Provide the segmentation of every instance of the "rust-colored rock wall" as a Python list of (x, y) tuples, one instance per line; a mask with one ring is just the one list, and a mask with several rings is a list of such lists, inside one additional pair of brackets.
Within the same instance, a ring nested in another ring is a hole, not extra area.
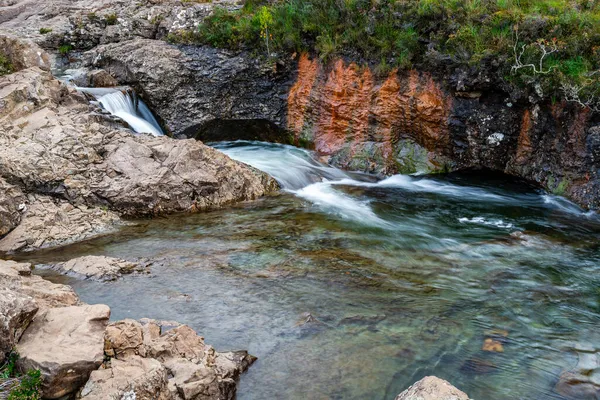
[(385, 79), (377, 79), (369, 68), (363, 68), (353, 63), (348, 64), (339, 60), (324, 68), (317, 62), (302, 54), (298, 64), (298, 78), (288, 94), (288, 129), (293, 131), (297, 139), (301, 136), (313, 144), (315, 149), (322, 155), (337, 157), (337, 164), (347, 167), (355, 165), (354, 158), (366, 159), (366, 170), (394, 171), (394, 143), (403, 138), (411, 138), (423, 147), (447, 154), (449, 141), (448, 119), (452, 104), (452, 97), (446, 94), (431, 76), (413, 71), (401, 77), (395, 70)]
[(600, 127), (590, 128), (594, 125), (590, 111), (568, 104), (542, 105), (514, 105), (500, 92), (478, 93), (453, 93), (431, 75), (413, 70), (402, 73), (394, 71), (386, 77), (378, 77), (368, 68), (338, 60), (326, 65), (303, 54), (298, 61), (298, 77), (289, 92), (287, 128), (294, 133), (297, 143), (310, 145), (333, 164), (345, 168), (388, 174), (398, 172), (434, 172), (473, 168), (489, 168), (518, 176), (537, 183), (558, 194), (565, 194), (584, 206), (593, 208), (600, 206), (600, 180), (597, 175), (600, 165)]

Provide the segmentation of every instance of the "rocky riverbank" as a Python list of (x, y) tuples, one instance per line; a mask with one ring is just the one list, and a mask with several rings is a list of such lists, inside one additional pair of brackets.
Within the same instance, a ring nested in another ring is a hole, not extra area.
[(0, 195), (1, 232), (0, 251), (7, 252), (29, 250), (60, 245), (108, 232), (125, 217), (206, 210), (240, 201), (251, 200), (275, 190), (278, 185), (263, 173), (234, 161), (221, 153), (194, 140), (177, 140), (167, 137), (154, 137), (134, 134), (95, 106), (82, 94), (60, 82), (50, 74), (47, 54), (34, 44), (8, 35), (2, 35), (15, 72), (0, 78), (0, 182), (3, 189)]
[[(41, 370), (43, 398), (54, 399), (67, 396), (90, 399), (123, 398), (130, 396), (141, 399), (230, 399), (235, 396), (237, 378), (257, 359), (244, 351), (218, 353), (189, 327), (175, 322), (163, 322), (146, 319), (141, 321), (129, 320), (109, 322), (110, 308), (104, 305), (88, 305), (80, 301), (77, 295), (69, 286), (52, 283), (32, 274), (31, 264), (0, 261), (0, 362), (4, 361), (5, 354), (14, 349), (20, 354), (16, 365), (23, 371)], [(97, 257), (95, 265), (97, 269), (110, 272), (110, 264), (116, 261)], [(72, 262), (93, 264), (87, 259)]]

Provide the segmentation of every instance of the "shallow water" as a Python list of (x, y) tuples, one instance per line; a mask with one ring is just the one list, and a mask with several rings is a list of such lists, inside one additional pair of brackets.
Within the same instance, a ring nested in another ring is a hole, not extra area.
[[(70, 283), (86, 302), (110, 304), (113, 319), (149, 317), (187, 322), (219, 350), (247, 349), (260, 359), (241, 379), (238, 399), (391, 399), (413, 382), (431, 373), (448, 380), (476, 399), (522, 399), (561, 398), (553, 389), (561, 372), (576, 365), (575, 343), (600, 346), (600, 220), (567, 201), (503, 177), (468, 174), (433, 177), (394, 176), (380, 181), (371, 176), (347, 173), (318, 163), (309, 152), (287, 146), (252, 143), (223, 143), (216, 146), (233, 157), (267, 171), (279, 179), (285, 189), (278, 195), (210, 213), (138, 221), (112, 236), (28, 256), (35, 262), (52, 262), (87, 254), (157, 258), (151, 276), (131, 276), (115, 283), (100, 283), (50, 276)], [(486, 337), (502, 343), (504, 352), (482, 351)]]

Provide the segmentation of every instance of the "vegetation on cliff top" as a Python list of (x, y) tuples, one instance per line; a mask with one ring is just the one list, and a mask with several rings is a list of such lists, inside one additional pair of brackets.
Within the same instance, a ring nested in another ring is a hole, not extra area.
[(377, 72), (384, 74), (394, 69), (419, 68), (433, 70), (437, 68), (463, 66), (475, 71), (482, 65), (495, 70), (500, 81), (516, 87), (528, 87), (543, 98), (558, 97), (598, 107), (600, 67), (600, 1), (594, 0), (285, 0), (274, 2), (251, 0), (240, 11), (229, 11), (219, 8), (195, 31), (170, 37), (175, 41), (208, 44), (212, 46), (235, 49), (245, 48), (258, 49), (266, 54), (269, 46), (269, 55), (306, 51), (316, 54), (325, 61), (340, 56), (376, 65)]

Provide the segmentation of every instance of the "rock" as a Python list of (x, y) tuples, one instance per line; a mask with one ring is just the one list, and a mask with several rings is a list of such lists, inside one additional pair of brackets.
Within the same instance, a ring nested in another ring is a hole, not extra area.
[[(160, 116), (175, 135), (182, 134), (204, 140), (225, 140), (237, 138), (244, 139), (268, 138), (291, 143), (292, 137), (275, 139), (279, 136), (284, 136), (287, 104), (285, 97), (290, 84), (288, 76), (263, 67), (252, 55), (245, 53), (233, 54), (229, 51), (216, 49), (205, 46), (190, 46), (177, 48), (162, 41), (137, 38), (131, 41), (100, 46), (84, 54), (84, 66), (105, 69), (122, 84), (132, 84), (143, 89), (144, 99)], [(226, 124), (230, 119), (238, 124)]]
[(89, 76), (90, 82), (90, 86), (95, 87), (111, 87), (118, 86), (118, 81), (114, 78), (107, 72), (103, 70), (97, 70), (91, 72)]
[(32, 67), (37, 67), (50, 72), (51, 65), (49, 55), (33, 42), (28, 40), (24, 40), (18, 37), (8, 34), (0, 32), (0, 49), (8, 59), (10, 63), (13, 67), (14, 71), (18, 71)]
[(103, 349), (103, 338), (110, 314), (110, 309), (103, 305), (85, 305), (50, 309), (38, 315), (22, 337), (17, 347), (20, 357), (18, 361), (18, 367), (23, 371), (38, 369), (42, 372), (44, 398), (55, 399), (68, 395), (76, 391), (87, 381), (91, 372), (97, 369), (102, 363), (104, 358)]
[(14, 229), (21, 221), (21, 212), (25, 210), (25, 197), (21, 190), (17, 187), (9, 184), (3, 179), (0, 176), (0, 238)]
[(73, 306), (79, 304), (79, 299), (77, 295), (70, 286), (50, 282), (38, 276), (31, 274), (31, 264), (0, 260), (0, 283), (3, 288), (12, 290), (32, 297), (40, 308), (40, 312), (49, 308)]
[(25, 330), (33, 319), (38, 310), (38, 306), (33, 298), (24, 294), (5, 288), (0, 288), (0, 365), (4, 360), (5, 354), (11, 351), (19, 340)]
[(142, 323), (132, 320), (124, 320), (112, 324), (107, 328), (105, 336), (105, 354), (115, 360), (127, 362), (132, 359), (136, 360), (140, 357), (146, 357), (160, 362), (167, 368), (170, 377), (168, 381), (169, 392), (173, 399), (230, 399), (234, 397), (236, 389), (236, 381), (256, 359), (245, 351), (218, 353), (210, 346), (206, 345), (202, 337), (198, 336), (194, 330), (185, 325), (181, 325), (161, 334), (160, 325), (147, 320)]
[(205, 344), (203, 338), (197, 335), (195, 331), (185, 324), (168, 331), (148, 344), (146, 352), (149, 357), (155, 358), (162, 362), (175, 358), (184, 358), (195, 363), (204, 362), (208, 364), (214, 364), (215, 352), (213, 348)]
[(490, 338), (486, 338), (482, 347), (483, 352), (484, 351), (493, 352), (504, 352), (504, 349), (502, 343), (498, 341), (494, 340)]
[(106, 329), (104, 341), (104, 351), (107, 356), (122, 360), (126, 359), (134, 355), (140, 355), (145, 358), (146, 354), (144, 336), (149, 341), (160, 336), (160, 329), (158, 326), (158, 332), (154, 329), (149, 329), (145, 333), (143, 327), (138, 321), (127, 319), (110, 324)]
[(221, 377), (228, 378), (235, 380), (239, 379), (240, 375), (246, 371), (257, 359), (257, 358), (249, 354), (245, 351), (223, 352), (225, 353), (220, 352), (216, 354), (215, 361), (215, 365)]
[(577, 343), (572, 350), (576, 351), (578, 356), (578, 361), (576, 366), (571, 370), (564, 371), (560, 376), (558, 382), (555, 387), (556, 392), (568, 398), (585, 399), (596, 399), (600, 398), (600, 351), (593, 346)]
[[(177, 140), (167, 137), (150, 137), (146, 135), (135, 135), (120, 124), (102, 114), (82, 95), (68, 88), (43, 70), (33, 67), (0, 78), (0, 168), (0, 185), (15, 192), (9, 200), (0, 195), (0, 214), (10, 217), (0, 225), (7, 236), (0, 241), (0, 251), (11, 252), (58, 246), (110, 232), (119, 224), (121, 215), (138, 216), (177, 212), (193, 212), (215, 208), (241, 201), (251, 200), (277, 189), (277, 183), (265, 174), (233, 160), (221, 153), (194, 140)], [(19, 182), (15, 189), (5, 182)], [(27, 195), (21, 204), (20, 191)]]
[(45, 248), (61, 246), (96, 236), (113, 232), (122, 222), (116, 213), (96, 207), (90, 207), (83, 205), (72, 206), (68, 201), (55, 199), (45, 196), (30, 196), (27, 202), (19, 225), (0, 241), (0, 252), (28, 251)]
[(414, 384), (396, 397), (396, 400), (469, 400), (469, 398), (466, 394), (450, 384), (450, 383), (434, 376), (427, 376)]
[(154, 359), (143, 358), (133, 355), (124, 361), (116, 359), (110, 360), (110, 367), (97, 370), (92, 372), (89, 379), (80, 392), (78, 398), (89, 400), (122, 399), (151, 400), (169, 400), (173, 398), (168, 388), (167, 371), (161, 363)]
[(63, 274), (69, 274), (82, 277), (85, 279), (90, 279), (100, 281), (113, 281), (126, 274), (138, 273), (147, 271), (146, 267), (140, 263), (132, 262), (110, 257), (100, 256), (85, 256), (54, 265), (51, 268)]

